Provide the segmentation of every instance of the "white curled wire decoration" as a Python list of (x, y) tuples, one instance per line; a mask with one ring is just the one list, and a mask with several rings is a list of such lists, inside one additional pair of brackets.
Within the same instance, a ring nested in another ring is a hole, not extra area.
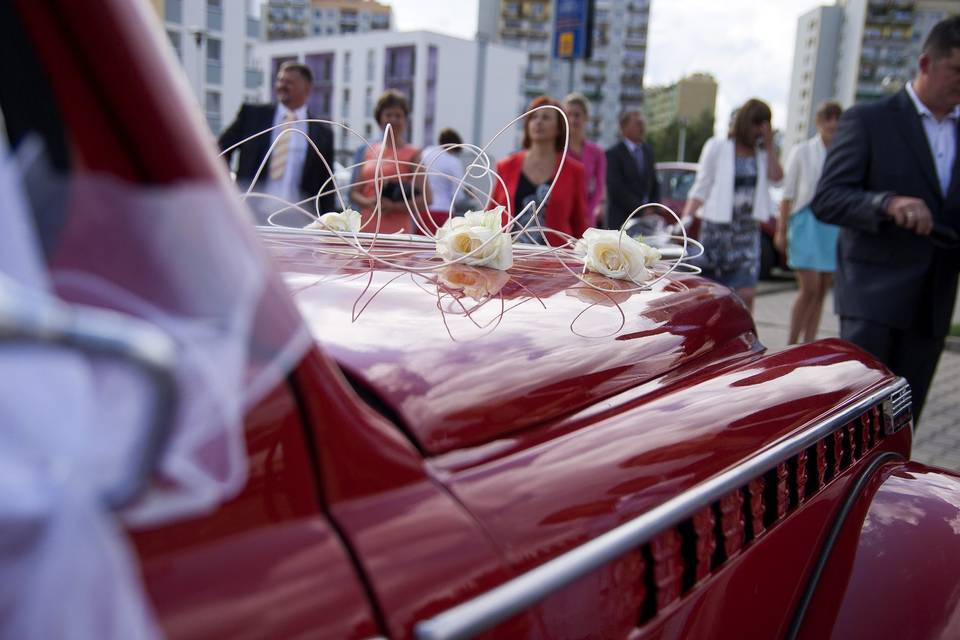
[[(426, 164), (399, 160), (392, 125), (386, 125), (379, 145), (373, 146), (357, 131), (342, 123), (321, 119), (303, 119), (273, 126), (246, 138), (224, 150), (223, 155), (262, 135), (271, 135), (274, 130), (282, 129), (270, 145), (242, 199), (257, 198), (277, 202), (278, 208), (267, 216), (268, 227), (283, 227), (272, 220), (282, 211), (295, 211), (303, 215), (304, 226), (318, 221), (325, 212), (320, 211), (320, 197), (334, 193), (342, 210), (349, 209), (343, 193), (373, 183), (374, 200), (370, 216), (362, 222), (360, 232), (354, 233), (330, 229), (301, 229), (303, 234), (337, 238), (339, 243), (317, 245), (316, 252), (366, 258), (381, 266), (416, 273), (436, 272), (451, 265), (466, 264), (471, 258), (482, 255), (498, 236), (492, 236), (468, 252), (453, 259), (440, 259), (412, 264), (409, 259), (415, 254), (421, 254), (424, 247), (411, 248), (409, 240), (418, 240), (425, 245), (438, 236), (424, 216), (430, 213), (426, 189), (417, 190), (414, 185), (426, 183), (428, 178), (451, 181), (456, 184), (447, 219), (454, 219), (456, 196), (465, 193), (483, 203), (482, 210), (503, 207), (504, 218), (499, 231), (510, 236), (515, 258), (522, 260), (548, 256), (556, 258), (565, 270), (587, 287), (613, 294), (631, 293), (647, 290), (674, 273), (696, 274), (701, 270), (692, 262), (703, 253), (703, 245), (688, 236), (681, 219), (672, 209), (660, 203), (650, 203), (639, 206), (629, 215), (620, 229), (620, 248), (627, 234), (631, 221), (645, 211), (664, 211), (675, 223), (671, 226), (680, 233), (656, 236), (664, 244), (656, 248), (675, 257), (659, 260), (648, 268), (654, 277), (643, 281), (624, 279), (633, 286), (625, 288), (606, 287), (585, 276), (588, 272), (584, 259), (576, 250), (577, 237), (537, 224), (567, 160), (569, 145), (569, 127), (565, 127), (564, 145), (554, 174), (540, 203), (532, 202), (515, 212), (508, 196), (506, 203), (495, 201), (493, 195), (498, 185), (505, 194), (508, 190), (505, 181), (494, 169), (488, 151), (494, 142), (537, 111), (552, 110), (567, 123), (563, 110), (553, 105), (542, 105), (519, 115), (504, 126), (482, 146), (466, 143), (441, 145), (443, 151), (461, 149), (476, 154), (459, 178), (434, 170), (435, 156)], [(310, 150), (318, 155), (329, 176), (316, 194), (297, 202), (290, 202), (271, 194), (255, 191), (276, 144), (284, 135), (299, 135), (305, 138)], [(375, 158), (346, 166), (351, 175), (368, 162), (374, 162), (372, 178), (358, 180), (345, 185), (338, 184), (333, 170), (308, 134), (292, 125), (317, 123), (344, 130), (375, 152)], [(388, 234), (380, 232), (384, 181), (398, 181), (400, 195), (415, 234)], [(533, 238), (536, 233), (543, 244), (520, 243), (522, 237)], [(486, 192), (469, 181), (486, 181)], [(393, 174), (384, 175), (385, 163), (392, 168)], [(393, 157), (385, 158), (388, 143)], [(405, 179), (410, 179), (409, 194)]]

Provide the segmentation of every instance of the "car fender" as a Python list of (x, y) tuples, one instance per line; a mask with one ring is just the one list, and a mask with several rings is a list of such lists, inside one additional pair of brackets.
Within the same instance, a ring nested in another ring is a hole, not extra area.
[(811, 576), (811, 597), (805, 610), (799, 610), (795, 629), (799, 638), (875, 638), (882, 637), (940, 639), (960, 637), (960, 475), (933, 469), (913, 462), (894, 462), (880, 467), (863, 485), (859, 496), (851, 495), (852, 503), (837, 531), (837, 536), (822, 550), (825, 561), (820, 572)]

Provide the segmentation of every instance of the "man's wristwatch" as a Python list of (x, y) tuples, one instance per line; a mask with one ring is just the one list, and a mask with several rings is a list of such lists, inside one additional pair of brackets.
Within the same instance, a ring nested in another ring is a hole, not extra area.
[(871, 197), (871, 205), (877, 214), (886, 217), (886, 208), (889, 202), (894, 196), (894, 192), (880, 192)]

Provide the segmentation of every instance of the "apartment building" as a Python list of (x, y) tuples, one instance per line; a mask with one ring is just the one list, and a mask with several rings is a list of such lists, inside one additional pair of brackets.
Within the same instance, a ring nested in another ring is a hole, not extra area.
[(260, 22), (258, 16), (250, 14), (247, 3), (218, 0), (152, 0), (151, 4), (160, 18), (185, 74), (211, 129), (215, 135), (230, 121), (243, 102), (256, 100), (264, 81), (263, 72), (255, 63), (253, 56), (254, 47), (260, 39)]
[(917, 59), (923, 42), (933, 25), (943, 18), (960, 13), (960, 0), (840, 0), (833, 6), (823, 6), (808, 12), (799, 18), (789, 96), (787, 134), (785, 140), (787, 148), (815, 133), (813, 120), (816, 108), (824, 100), (834, 98), (846, 107), (859, 102), (877, 99), (896, 92), (915, 75)]
[(679, 119), (692, 123), (706, 113), (714, 117), (718, 85), (713, 76), (706, 73), (696, 73), (685, 77), (670, 85), (650, 87), (645, 90), (644, 111), (646, 115), (648, 131), (655, 131), (665, 128), (672, 122)]
[(622, 110), (642, 107), (644, 99), (643, 83), (646, 55), (650, 0), (596, 0), (593, 27), (593, 52), (590, 59), (573, 61), (555, 60), (552, 55), (554, 8), (553, 0), (480, 0), (478, 10), (478, 36), (524, 51), (529, 55), (522, 88), (523, 98), (517, 108), (521, 110), (529, 99), (541, 94), (548, 94), (559, 98), (571, 91), (578, 91), (586, 95), (591, 104), (588, 135), (604, 145), (613, 144), (617, 139), (619, 114)]
[[(434, 144), (441, 128), (451, 127), (457, 130), (466, 142), (484, 144), (517, 115), (516, 106), (526, 66), (526, 53), (505, 46), (472, 41), (424, 31), (396, 32), (388, 31), (265, 42), (258, 46), (255, 54), (259, 64), (274, 74), (282, 62), (293, 60), (309, 65), (316, 79), (307, 107), (318, 117), (346, 124), (367, 138), (380, 134), (373, 116), (374, 104), (384, 89), (395, 89), (405, 94), (411, 102), (408, 139), (417, 146)], [(488, 151), (496, 158), (515, 150), (518, 141), (512, 131), (499, 138)], [(347, 157), (362, 141), (339, 129), (334, 142), (338, 152)], [(272, 100), (272, 85), (265, 85), (260, 99)]]
[(788, 149), (810, 137), (815, 130), (814, 119), (816, 109), (822, 102), (835, 98), (835, 71), (838, 61), (840, 34), (844, 19), (844, 11), (841, 5), (818, 7), (802, 15), (798, 21), (788, 102), (787, 124), (784, 132), (784, 145)]
[(374, 0), (269, 0), (264, 4), (263, 19), (267, 41), (325, 35), (329, 36), (343, 34), (390, 30), (392, 23), (392, 8)]

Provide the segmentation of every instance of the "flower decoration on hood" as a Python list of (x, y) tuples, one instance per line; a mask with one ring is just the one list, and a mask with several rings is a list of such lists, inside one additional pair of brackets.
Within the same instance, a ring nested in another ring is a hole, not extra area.
[(619, 280), (629, 280), (638, 284), (648, 281), (652, 276), (651, 268), (661, 257), (660, 251), (618, 230), (603, 230), (592, 228), (585, 231), (581, 240), (577, 241), (575, 251), (583, 262), (586, 270)]
[(501, 225), (504, 207), (500, 206), (488, 211), (468, 211), (461, 217), (449, 218), (437, 232), (435, 238), (437, 255), (446, 262), (486, 267), (499, 270), (508, 270), (513, 264), (512, 239), (504, 230)]
[(360, 213), (355, 210), (348, 208), (341, 212), (329, 212), (324, 214), (317, 220), (307, 225), (304, 229), (311, 229), (328, 230), (341, 233), (348, 233), (355, 234), (359, 232), (361, 227), (361, 218)]

